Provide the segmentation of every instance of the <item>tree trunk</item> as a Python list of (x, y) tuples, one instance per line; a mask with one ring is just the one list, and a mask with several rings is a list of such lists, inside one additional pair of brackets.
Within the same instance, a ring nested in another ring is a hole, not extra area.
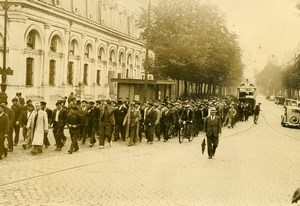
[(188, 84), (186, 80), (184, 82), (184, 96), (186, 97), (188, 93), (187, 91), (188, 89)]
[(200, 85), (200, 96), (202, 96), (203, 92), (203, 83), (200, 83), (199, 87)]

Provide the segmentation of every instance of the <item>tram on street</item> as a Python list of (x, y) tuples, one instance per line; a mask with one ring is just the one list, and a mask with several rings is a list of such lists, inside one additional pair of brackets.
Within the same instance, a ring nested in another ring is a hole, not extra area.
[(247, 78), (247, 80), (244, 83), (240, 84), (240, 85), (237, 89), (237, 97), (239, 101), (239, 102), (248, 103), (250, 106), (252, 111), (250, 112), (252, 113), (254, 109), (256, 104), (256, 100), (257, 90), (254, 84), (250, 83)]

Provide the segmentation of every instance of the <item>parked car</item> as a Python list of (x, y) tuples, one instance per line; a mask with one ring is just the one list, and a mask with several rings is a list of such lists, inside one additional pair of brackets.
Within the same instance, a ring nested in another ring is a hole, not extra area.
[(275, 99), (275, 104), (279, 104), (277, 105), (281, 104), (279, 105), (284, 105), (285, 101), (286, 98), (282, 96), (276, 96)]
[(284, 106), (298, 106), (297, 100), (293, 99), (290, 99), (286, 98), (285, 101)]
[(273, 95), (272, 95), (269, 97), (269, 101), (274, 101), (275, 100), (275, 96)]
[(295, 127), (299, 127), (300, 129), (300, 108), (296, 106), (285, 106), (284, 109), (284, 113), (281, 117), (281, 125), (285, 127), (286, 126)]

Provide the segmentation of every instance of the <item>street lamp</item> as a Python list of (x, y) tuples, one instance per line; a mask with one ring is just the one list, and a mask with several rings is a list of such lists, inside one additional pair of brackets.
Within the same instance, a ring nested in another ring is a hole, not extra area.
[(8, 97), (6, 93), (7, 83), (7, 75), (12, 75), (13, 73), (13, 72), (10, 67), (6, 68), (6, 59), (7, 41), (7, 21), (8, 17), (7, 12), (8, 8), (8, 4), (7, 0), (5, 0), (4, 9), (5, 13), (4, 14), (4, 29), (3, 48), (3, 68), (0, 67), (0, 74), (2, 74), (1, 81), (2, 79), (1, 86), (0, 99), (0, 103), (4, 103), (7, 102), (7, 97)]

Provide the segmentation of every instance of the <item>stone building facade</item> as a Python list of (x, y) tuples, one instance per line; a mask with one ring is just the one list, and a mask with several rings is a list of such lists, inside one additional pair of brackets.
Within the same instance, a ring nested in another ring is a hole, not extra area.
[[(9, 0), (7, 32), (7, 67), (11, 67), (15, 73), (7, 78), (8, 87), (7, 92), (10, 99), (19, 91), (27, 98), (52, 102), (73, 92), (78, 98), (87, 99), (115, 98), (117, 93), (116, 83), (109, 81), (113, 78), (142, 79), (144, 71), (142, 65), (145, 54), (144, 43), (138, 39), (139, 31), (136, 26), (137, 16), (112, 0)], [(4, 11), (1, 6), (0, 21), (0, 45), (3, 45)], [(0, 65), (2, 65), (3, 47), (1, 47), (0, 56)], [(1, 0), (2, 5), (5, 0)]]

